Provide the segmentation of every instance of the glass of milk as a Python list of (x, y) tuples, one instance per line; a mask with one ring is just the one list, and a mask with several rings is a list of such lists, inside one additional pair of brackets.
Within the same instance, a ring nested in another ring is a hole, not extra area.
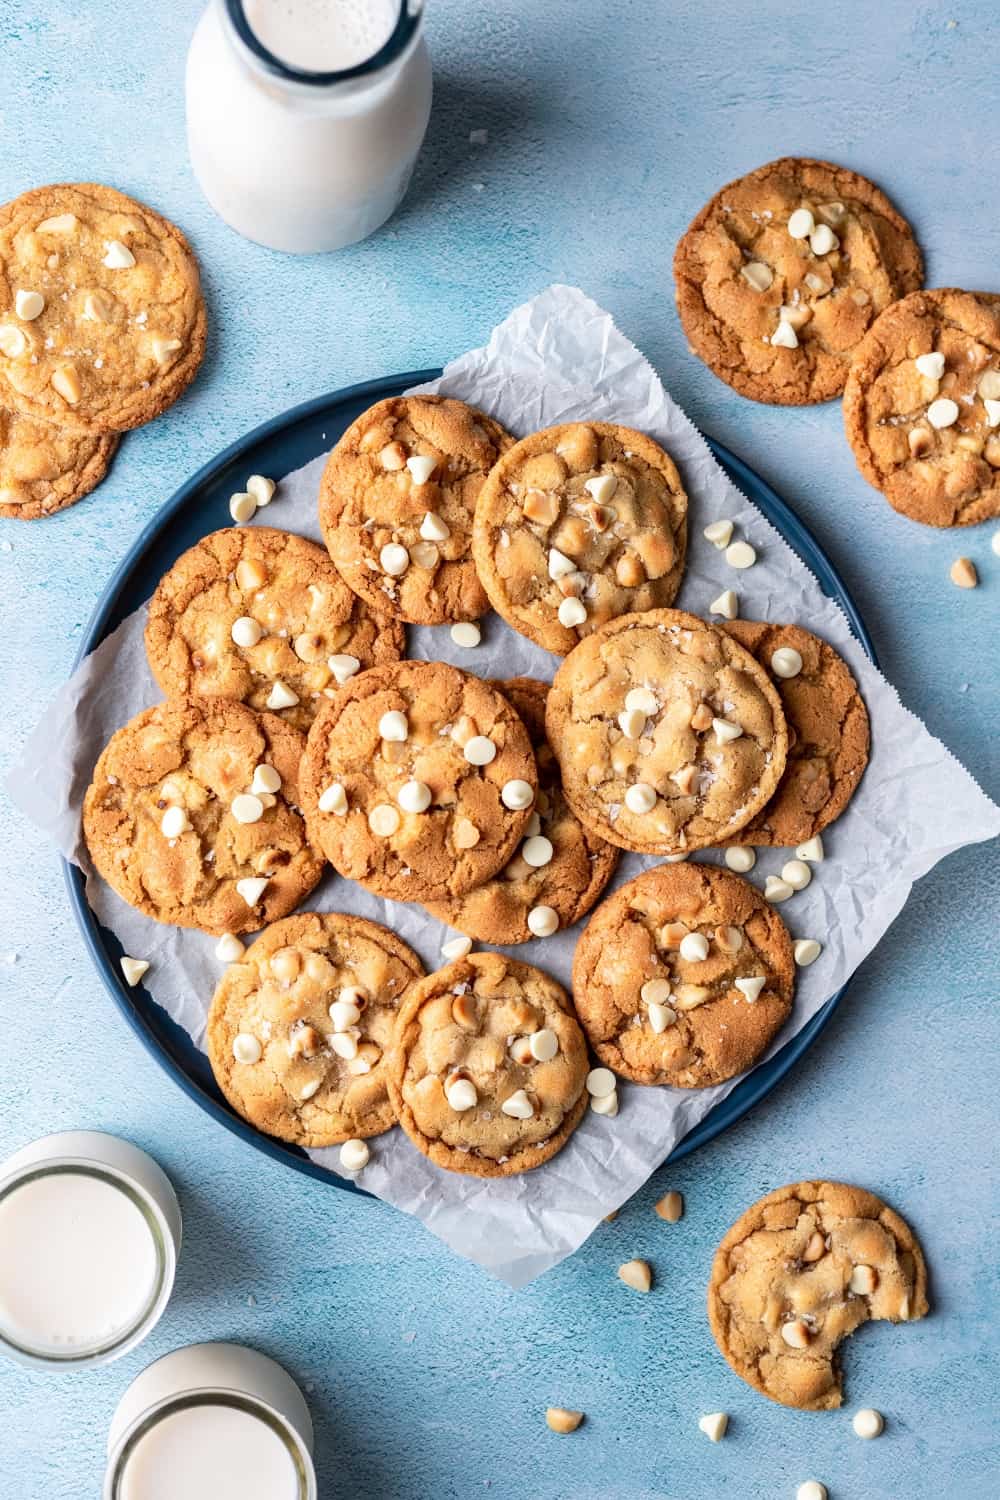
[(366, 238), (388, 219), (404, 196), (427, 125), (431, 101), (431, 64), (422, 31), (422, 0), (211, 0), (194, 33), (187, 60), (186, 98), (189, 151), (195, 175), (209, 203), (230, 226), (249, 239), (283, 252), (308, 253), (333, 250)]
[(312, 1422), (300, 1389), (281, 1366), (259, 1352), (239, 1345), (219, 1342), (194, 1345), (174, 1351), (143, 1370), (125, 1394), (112, 1420), (108, 1443), (109, 1460), (103, 1492), (104, 1500), (316, 1500), (317, 1491), (312, 1459)]
[(0, 1351), (23, 1364), (47, 1370), (79, 1369), (111, 1362), (135, 1347), (155, 1326), (170, 1297), (181, 1239), (181, 1213), (170, 1182), (150, 1156), (129, 1143), (99, 1132), (65, 1132), (36, 1141), (0, 1166)]

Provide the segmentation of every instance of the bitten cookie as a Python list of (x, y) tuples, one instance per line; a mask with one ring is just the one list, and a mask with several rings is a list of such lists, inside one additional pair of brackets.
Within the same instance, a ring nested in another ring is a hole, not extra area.
[(397, 1116), (388, 1096), (386, 1077), (393, 1026), (400, 1004), (423, 969), (415, 953), (385, 927), (359, 917), (336, 913), (302, 913), (272, 924), (225, 973), (216, 990), (207, 1021), (207, 1051), (218, 1084), (236, 1112), (267, 1133), (312, 1149), (378, 1134), (394, 1125)]
[(846, 168), (810, 159), (784, 158), (761, 167), (723, 187), (697, 215), (676, 248), (674, 267), (678, 311), (693, 352), (737, 391), (757, 401), (778, 404), (805, 404), (832, 399), (843, 390), (851, 357), (871, 323), (891, 303), (922, 285), (923, 263), (910, 227), (876, 185)]
[[(380, 896), (425, 902), (455, 899), (490, 878), (507, 863), (522, 836), (537, 790), (537, 770), (527, 731), (506, 699), (489, 684), (442, 663), (407, 661), (371, 669), (349, 680), (320, 711), (311, 728), (301, 770), (302, 802), (314, 841), (337, 870)], [(518, 807), (514, 789), (528, 788), (528, 800)]]
[(846, 433), (862, 474), (901, 514), (928, 525), (943, 527), (970, 525), (1000, 515), (1000, 295), (948, 288), (915, 293), (892, 306), (879, 318), (855, 353), (843, 400)]
[(104, 479), (118, 442), (115, 434), (83, 434), (0, 408), (0, 516), (20, 520), (39, 518), (68, 507), (92, 491)]
[(491, 604), (516, 630), (547, 650), (566, 655), (581, 638), (617, 616), (671, 604), (679, 587), (685, 559), (687, 498), (673, 461), (654, 441), (631, 428), (596, 422), (565, 424), (535, 433), (515, 444), (499, 461), (485, 482), (477, 504), (473, 540), (475, 561)]
[(320, 522), (329, 553), (348, 585), (374, 608), (391, 611), (401, 620), (424, 624), (474, 620), (489, 607), (473, 562), (471, 538), (473, 513), (486, 475), (513, 440), (492, 418), (458, 400), (425, 395), (388, 398), (363, 413), (348, 429), (332, 451), (323, 474), (319, 503)]
[(790, 937), (779, 915), (754, 886), (729, 872), (705, 865), (656, 865), (623, 886), (597, 908), (577, 944), (573, 972), (574, 1004), (594, 1050), (607, 1068), (638, 1083), (698, 1088), (720, 1083), (752, 1067), (790, 1014), (794, 987), (794, 962)]
[(715, 1255), (708, 1292), (708, 1313), (713, 1335), (728, 1363), (742, 1379), (775, 1402), (805, 1410), (829, 1410), (841, 1406), (842, 1390), (836, 1346), (867, 1320), (913, 1321), (928, 1312), (926, 1267), (920, 1245), (907, 1223), (871, 1193), (853, 1186), (816, 1181), (779, 1187), (749, 1208), (727, 1233)]
[(218, 934), (250, 932), (288, 914), (319, 881), (324, 863), (310, 846), (299, 803), (298, 775), (304, 737), (273, 714), (258, 714), (236, 702), (180, 697), (143, 711), (114, 734), (98, 760), (84, 803), (83, 826), (87, 845), (98, 872), (126, 902), (158, 921)]
[(66, 184), (35, 188), (0, 208), (0, 396), (4, 405), (77, 431), (102, 432), (131, 429), (158, 415), (179, 396), (195, 376), (205, 350), (206, 316), (197, 263), (184, 234), (155, 211), (109, 187), (96, 184)]
[(348, 589), (323, 548), (297, 535), (263, 527), (241, 527), (215, 531), (182, 555), (161, 580), (150, 603), (144, 642), (151, 668), (164, 694), (182, 693), (241, 700), (256, 710), (270, 709), (299, 729), (307, 730), (320, 704), (358, 670), (399, 659), (406, 645), (403, 627), (384, 611), (375, 611)]
[(564, 989), (536, 968), (493, 953), (476, 953), (452, 963), (413, 986), (399, 1011), (389, 1075), (390, 1094), (404, 1131), (417, 1148), (440, 1168), (482, 1177), (504, 1177), (532, 1169), (553, 1157), (565, 1144), (586, 1109), (585, 1081), (588, 1069), (586, 1045)]
[(680, 611), (661, 610), (621, 617), (581, 642), (558, 669), (545, 709), (548, 738), (559, 760), (564, 794), (580, 821), (616, 846), (653, 854), (685, 853), (715, 844), (746, 826), (773, 795), (785, 767), (788, 737), (780, 696), (754, 657), (720, 629)]
[(728, 841), (745, 845), (798, 846), (822, 831), (845, 810), (867, 766), (870, 738), (868, 714), (856, 682), (844, 659), (823, 640), (800, 627), (738, 620), (721, 625), (770, 673), (779, 692), (788, 725), (789, 747), (785, 771), (772, 798), (750, 823)]
[(494, 684), (512, 704), (530, 734), (538, 768), (539, 789), (533, 805), (528, 803), (527, 784), (507, 796), (532, 808), (521, 849), (496, 877), (454, 901), (428, 904), (431, 915), (480, 941), (502, 945), (524, 942), (572, 925), (591, 908), (615, 870), (619, 852), (579, 823), (562, 794), (557, 763), (545, 736), (546, 684), (528, 677)]

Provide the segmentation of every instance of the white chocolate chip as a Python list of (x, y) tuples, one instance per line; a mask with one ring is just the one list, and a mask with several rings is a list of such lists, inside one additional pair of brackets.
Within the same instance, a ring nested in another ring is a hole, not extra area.
[(0, 325), (0, 353), (11, 358), (16, 358), (25, 352), (27, 345), (27, 340), (20, 328), (12, 324)]
[(78, 221), (75, 215), (67, 212), (47, 218), (36, 225), (36, 233), (67, 234), (73, 232), (77, 226)]
[(714, 522), (705, 527), (703, 533), (704, 537), (718, 549), (722, 550), (728, 546), (732, 538), (734, 528), (732, 520), (725, 519)]
[(358, 1049), (357, 1038), (349, 1031), (335, 1031), (328, 1039), (328, 1045), (334, 1053), (345, 1061), (349, 1061), (356, 1057)]
[(560, 624), (567, 629), (576, 627), (586, 622), (587, 616), (587, 610), (580, 600), (572, 597), (563, 598), (558, 608), (557, 615)]
[(251, 520), (257, 509), (256, 502), (251, 495), (245, 492), (239, 492), (232, 495), (229, 502), (229, 509), (232, 519), (238, 524), (244, 524)]
[(179, 806), (170, 806), (164, 811), (161, 821), (161, 832), (165, 838), (174, 839), (191, 829), (191, 824), (185, 809)]
[(463, 750), (465, 760), (472, 765), (485, 766), (489, 764), (496, 758), (497, 748), (493, 741), (486, 736), (476, 734), (466, 741)]
[(262, 627), (254, 618), (247, 616), (242, 616), (235, 621), (231, 629), (231, 638), (236, 645), (245, 649), (251, 648), (257, 644), (261, 638), (263, 633)]
[(369, 812), (367, 822), (370, 830), (376, 837), (391, 837), (398, 829), (400, 825), (400, 815), (396, 808), (388, 804), (379, 804)]
[(800, 653), (792, 647), (781, 647), (774, 651), (771, 657), (771, 668), (775, 675), (783, 679), (789, 679), (795, 677), (801, 672), (803, 665), (803, 660)]
[(548, 573), (550, 578), (554, 580), (567, 576), (576, 570), (576, 564), (556, 548), (551, 548), (548, 555)]
[(275, 481), (265, 476), (255, 474), (250, 476), (246, 482), (246, 490), (252, 497), (259, 508), (267, 506), (273, 498), (276, 488)]
[(773, 281), (773, 274), (770, 268), (764, 262), (752, 261), (743, 265), (739, 271), (742, 276), (754, 290), (761, 292), (766, 291), (771, 285)]
[(741, 737), (743, 733), (742, 727), (727, 720), (712, 718), (712, 725), (717, 743), (721, 745), (731, 742)]
[(532, 934), (540, 938), (549, 937), (557, 931), (559, 926), (558, 913), (549, 905), (537, 905), (530, 910), (527, 917), (527, 925)]
[(230, 810), (237, 823), (249, 825), (258, 822), (264, 813), (264, 804), (258, 796), (248, 793), (236, 795), (230, 806)]
[(743, 995), (749, 1003), (754, 1003), (759, 997), (766, 984), (766, 976), (754, 976), (735, 980), (735, 986)]
[(440, 516), (435, 513), (427, 511), (420, 526), (420, 536), (426, 541), (433, 543), (442, 543), (450, 537), (450, 529)]
[(438, 547), (434, 542), (418, 541), (410, 547), (409, 552), (411, 560), (416, 566), (426, 570), (431, 570), (436, 567), (440, 559), (440, 552)]
[(449, 962), (461, 959), (468, 955), (472, 947), (472, 940), (464, 935), (460, 935), (448, 940), (441, 945), (442, 956)]
[(613, 1118), (617, 1116), (619, 1108), (619, 1101), (617, 1090), (613, 1090), (609, 1095), (598, 1097), (590, 1097), (590, 1109), (599, 1116)]
[(986, 415), (987, 427), (994, 428), (1000, 425), (1000, 400), (990, 399), (985, 399), (984, 404)]
[(328, 1011), (335, 1033), (346, 1033), (359, 1021), (361, 1012), (358, 1006), (351, 1000), (339, 998), (330, 1004)]
[(525, 862), (533, 868), (539, 868), (549, 864), (553, 857), (554, 850), (551, 842), (546, 836), (535, 835), (526, 839), (521, 847), (520, 853)]
[(270, 692), (266, 701), (266, 707), (273, 710), (278, 710), (296, 706), (300, 701), (298, 695), (292, 690), (280, 679), (275, 679)]
[(930, 379), (940, 380), (944, 374), (945, 366), (945, 359), (943, 354), (937, 352), (933, 353), (927, 353), (917, 356), (915, 360), (915, 366), (920, 374)]
[(406, 548), (398, 543), (388, 543), (381, 548), (379, 556), (380, 565), (385, 573), (393, 577), (400, 576), (405, 573), (409, 565), (410, 557)]
[(805, 889), (810, 883), (812, 879), (812, 872), (808, 864), (800, 859), (794, 859), (787, 862), (783, 867), (781, 873), (781, 879), (797, 891)]
[(281, 776), (273, 766), (267, 763), (259, 763), (255, 770), (250, 790), (254, 794), (277, 794), (281, 789), (282, 783)]
[(424, 783), (417, 780), (411, 780), (403, 785), (398, 794), (397, 800), (399, 805), (405, 812), (415, 814), (423, 813), (430, 806), (432, 795), (430, 788)]
[(946, 397), (932, 401), (927, 409), (926, 414), (927, 421), (936, 429), (944, 429), (949, 427), (957, 421), (959, 414), (959, 407), (955, 401)]
[(788, 220), (787, 229), (789, 235), (796, 239), (808, 239), (815, 229), (815, 220), (813, 214), (808, 208), (801, 207), (792, 212)]
[(474, 622), (459, 622), (451, 626), (450, 634), (452, 640), (457, 646), (467, 649), (473, 649), (481, 643), (481, 628)]
[(687, 961), (696, 962), (704, 961), (707, 957), (709, 952), (709, 946), (708, 941), (702, 933), (690, 932), (685, 935), (681, 941), (679, 949), (680, 956)]
[(746, 846), (735, 846), (726, 849), (724, 855), (725, 862), (729, 869), (742, 874), (748, 873), (755, 865), (757, 856), (753, 848)]
[(790, 898), (794, 893), (794, 888), (782, 878), (768, 874), (765, 883), (764, 897), (767, 901), (773, 904), (777, 904)]
[(126, 982), (130, 987), (134, 987), (139, 982), (149, 969), (150, 965), (148, 961), (124, 955), (120, 958), (120, 966)]
[(32, 321), (38, 317), (44, 309), (45, 300), (41, 293), (33, 290), (18, 289), (15, 296), (15, 307), (16, 315), (24, 321)]
[(794, 961), (798, 967), (808, 967), (819, 957), (822, 951), (821, 943), (813, 939), (801, 939), (794, 942), (793, 947)]
[(642, 737), (645, 727), (647, 715), (640, 710), (625, 710), (618, 715), (618, 724), (626, 738), (635, 741)]
[(795, 853), (797, 858), (815, 863), (821, 863), (824, 859), (824, 848), (820, 835), (815, 835), (797, 847)]
[(534, 1107), (525, 1090), (520, 1089), (507, 1098), (501, 1105), (502, 1112), (509, 1117), (521, 1120), (531, 1119), (534, 1115)]
[(662, 1004), (670, 997), (670, 982), (663, 978), (654, 978), (643, 983), (640, 989), (640, 999), (647, 1004), (657, 1003)]
[(644, 815), (651, 811), (656, 804), (657, 796), (653, 787), (645, 783), (639, 782), (627, 787), (624, 796), (625, 807), (632, 813), (638, 815)]
[(444, 1088), (445, 1097), (452, 1110), (461, 1113), (475, 1107), (478, 1101), (477, 1091), (473, 1083), (468, 1078), (458, 1078)]
[(530, 805), (534, 799), (534, 793), (532, 787), (527, 781), (520, 779), (512, 779), (505, 783), (501, 790), (501, 800), (508, 809), (515, 810), (522, 810)]
[(655, 1034), (661, 1034), (671, 1025), (676, 1022), (676, 1013), (671, 1007), (655, 1002), (649, 1002), (647, 1009), (651, 1028)]
[(252, 1065), (258, 1062), (263, 1054), (261, 1044), (256, 1037), (248, 1033), (238, 1033), (233, 1041), (232, 1050), (235, 1060), (241, 1064)]
[[(406, 459), (406, 466), (410, 473), (415, 484), (424, 485), (429, 481), (437, 466), (437, 460), (427, 455), (412, 455)], [(433, 537), (428, 539), (435, 540), (440, 540), (444, 538)]]
[(801, 1319), (793, 1319), (784, 1323), (781, 1328), (781, 1335), (784, 1342), (791, 1348), (804, 1349), (809, 1345), (812, 1336), (809, 1326)]
[(269, 883), (269, 879), (265, 877), (250, 877), (236, 881), (236, 890), (248, 907), (254, 907), (259, 901)]
[(318, 800), (318, 810), (324, 813), (330, 813), (340, 816), (346, 814), (348, 805), (346, 793), (343, 786), (339, 783), (332, 783), (321, 794)]
[(609, 1096), (616, 1088), (616, 1077), (609, 1069), (602, 1067), (597, 1067), (588, 1072), (585, 1083), (588, 1094), (595, 1098), (603, 1098)]
[(127, 269), (135, 266), (136, 262), (134, 256), (128, 247), (119, 240), (111, 240), (106, 242), (106, 253), (101, 264), (110, 269)]
[(239, 961), (244, 955), (244, 946), (238, 937), (231, 933), (224, 933), (220, 938), (215, 949), (215, 956), (226, 964)]
[(657, 700), (653, 692), (646, 688), (640, 687), (629, 690), (625, 698), (625, 709), (631, 711), (638, 711), (647, 716), (654, 714), (657, 710), (658, 706)]
[(826, 1488), (821, 1482), (814, 1480), (808, 1480), (799, 1485), (796, 1491), (796, 1500), (828, 1500), (828, 1492)]
[(81, 391), (78, 373), (73, 365), (67, 364), (59, 367), (53, 372), (50, 382), (55, 390), (71, 405), (75, 405), (79, 400)]
[(770, 339), (771, 345), (785, 348), (794, 349), (799, 346), (799, 341), (795, 330), (787, 320), (780, 319), (777, 327)]
[(819, 224), (809, 236), (810, 246), (814, 254), (821, 256), (825, 255), (839, 246), (839, 239), (830, 227), (825, 224)]
[(618, 485), (618, 477), (614, 472), (602, 474), (587, 480), (584, 486), (598, 505), (605, 505), (616, 492)]
[(370, 1148), (364, 1140), (353, 1138), (341, 1144), (339, 1155), (341, 1165), (347, 1172), (359, 1172), (370, 1162)]
[(634, 1259), (621, 1265), (618, 1270), (618, 1277), (629, 1288), (642, 1293), (649, 1293), (652, 1283), (652, 1272), (649, 1264), (646, 1260)]
[(337, 654), (329, 657), (327, 664), (337, 683), (341, 685), (359, 672), (361, 664), (359, 659), (349, 654)]
[(753, 566), (757, 559), (756, 551), (748, 542), (738, 541), (729, 545), (725, 551), (725, 559), (728, 565), (736, 569), (744, 570)]
[(733, 590), (726, 590), (709, 605), (711, 614), (718, 615), (731, 620), (736, 618), (738, 613), (738, 598)]
[(409, 729), (407, 718), (403, 712), (396, 710), (391, 710), (383, 714), (379, 720), (378, 728), (381, 739), (388, 742), (404, 742), (408, 739)]
[(881, 1414), (873, 1409), (861, 1409), (855, 1415), (852, 1421), (853, 1430), (858, 1437), (867, 1440), (877, 1438), (884, 1430), (884, 1420)]
[(542, 1062), (551, 1061), (557, 1054), (559, 1050), (558, 1039), (554, 1031), (546, 1027), (537, 1031), (530, 1036), (529, 1043), (532, 1055), (535, 1060)]
[(875, 1268), (866, 1264), (859, 1264), (854, 1266), (849, 1282), (849, 1290), (856, 1295), (870, 1296), (877, 1288), (879, 1277)]
[(724, 1412), (717, 1412), (704, 1415), (698, 1421), (699, 1430), (705, 1434), (712, 1442), (718, 1442), (726, 1435), (729, 1419), (728, 1414)]
[(155, 362), (159, 365), (163, 365), (169, 362), (171, 355), (183, 347), (181, 341), (176, 339), (166, 339), (160, 336), (152, 336), (151, 341), (151, 351)]

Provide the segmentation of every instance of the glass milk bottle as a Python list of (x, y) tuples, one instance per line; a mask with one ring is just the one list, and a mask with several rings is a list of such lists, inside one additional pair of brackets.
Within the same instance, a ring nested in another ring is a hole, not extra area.
[(390, 217), (404, 196), (428, 122), (431, 99), (431, 65), (422, 30), (422, 0), (212, 0), (194, 33), (187, 60), (186, 97), (189, 151), (195, 175), (209, 203), (230, 226), (249, 239), (283, 252), (308, 253), (333, 250), (366, 238)]

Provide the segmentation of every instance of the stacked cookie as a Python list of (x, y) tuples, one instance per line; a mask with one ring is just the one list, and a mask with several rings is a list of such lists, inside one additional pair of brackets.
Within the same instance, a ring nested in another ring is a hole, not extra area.
[[(118, 731), (100, 759), (85, 804), (84, 828), (95, 866), (122, 897), (153, 918), (217, 933), (228, 968), (210, 1008), (207, 1047), (227, 1100), (261, 1129), (308, 1147), (359, 1142), (398, 1123), (439, 1166), (488, 1178), (527, 1170), (558, 1152), (586, 1112), (618, 1113), (617, 1079), (693, 1089), (724, 1081), (753, 1065), (790, 1015), (797, 952), (768, 892), (743, 880), (756, 844), (806, 844), (844, 808), (865, 767), (868, 719), (849, 670), (827, 644), (800, 628), (735, 621), (719, 626), (672, 608), (687, 554), (687, 498), (673, 460), (645, 434), (604, 422), (563, 424), (515, 441), (492, 418), (456, 400), (417, 396), (381, 402), (353, 422), (327, 460), (318, 503), (327, 549), (271, 527), (231, 528), (206, 537), (173, 564), (151, 600), (146, 635), (149, 663), (168, 699)], [(565, 657), (551, 685), (532, 678), (488, 681), (442, 662), (403, 659), (407, 623), (450, 625), (455, 642), (471, 650), (490, 602), (516, 631)], [(426, 976), (417, 956), (385, 927), (348, 914), (291, 913), (317, 883), (325, 863), (379, 897), (417, 903), (462, 935), (444, 943), (445, 966)], [(577, 944), (572, 998), (542, 970), (496, 953), (471, 953), (472, 940), (510, 946), (569, 929), (598, 904), (623, 849), (664, 858), (600, 904)], [(709, 847), (725, 848), (732, 870), (680, 862)], [(267, 931), (245, 952), (238, 934)]]
[(194, 378), (205, 351), (206, 317), (197, 264), (187, 240), (175, 226), (149, 208), (111, 188), (91, 183), (35, 188), (0, 208), (0, 515), (29, 520), (63, 509), (90, 492), (104, 477), (121, 433), (151, 420), (173, 402)]
[(697, 215), (677, 246), (674, 267), (678, 311), (692, 350), (741, 394), (766, 403), (801, 405), (843, 396), (846, 434), (863, 476), (904, 516), (937, 527), (966, 526), (1000, 514), (1000, 295), (950, 288), (922, 291), (923, 263), (911, 227), (875, 185), (852, 171), (821, 161), (785, 157), (724, 186)]

